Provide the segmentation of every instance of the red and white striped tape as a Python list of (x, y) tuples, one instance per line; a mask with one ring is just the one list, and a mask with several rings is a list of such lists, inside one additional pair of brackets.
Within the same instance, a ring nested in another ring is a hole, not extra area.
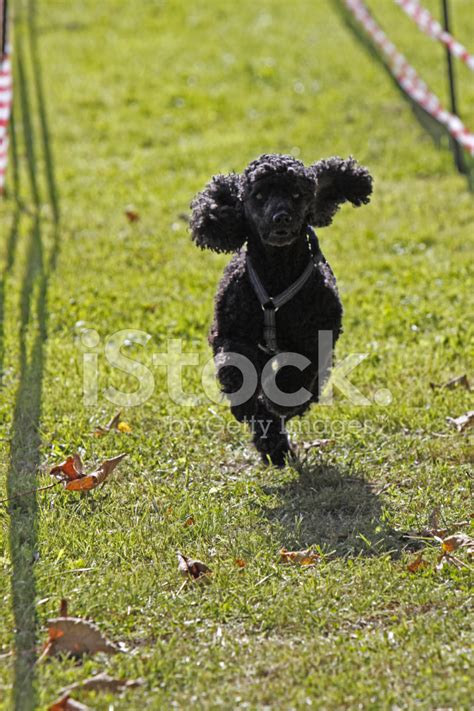
[(12, 103), (12, 83), (11, 58), (11, 50), (8, 46), (2, 60), (0, 60), (0, 193), (3, 192), (8, 154), (8, 140), (7, 129), (11, 111)]
[(388, 60), (388, 67), (400, 86), (411, 98), (415, 102), (440, 123), (445, 126), (451, 136), (461, 144), (474, 157), (474, 135), (465, 127), (460, 118), (443, 108), (440, 101), (436, 95), (432, 93), (413, 68), (390, 40), (371, 15), (363, 0), (344, 0), (345, 5), (363, 27)]
[(462, 61), (474, 72), (474, 56), (460, 43), (449, 33), (445, 31), (439, 22), (433, 18), (429, 11), (421, 6), (417, 0), (394, 0), (400, 6), (409, 17), (413, 19), (421, 30), (430, 37), (438, 40), (447, 47), (452, 55), (458, 58)]

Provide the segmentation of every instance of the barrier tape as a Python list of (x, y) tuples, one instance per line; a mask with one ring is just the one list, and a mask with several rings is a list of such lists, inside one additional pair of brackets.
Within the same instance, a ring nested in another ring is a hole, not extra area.
[(474, 56), (470, 54), (468, 50), (443, 28), (439, 22), (433, 18), (429, 11), (421, 6), (417, 0), (395, 0), (396, 4), (399, 5), (408, 16), (415, 21), (419, 28), (430, 37), (439, 41), (446, 46), (451, 54), (462, 61), (474, 72)]
[(464, 125), (460, 118), (443, 108), (438, 97), (430, 91), (425, 82), (421, 80), (416, 71), (397, 49), (371, 15), (363, 0), (344, 0), (344, 4), (373, 40), (387, 59), (387, 66), (399, 85), (410, 98), (441, 124), (445, 126), (450, 135), (474, 157), (474, 135)]
[(7, 129), (11, 111), (13, 94), (12, 89), (11, 54), (11, 48), (7, 45), (6, 51), (3, 57), (0, 61), (0, 193), (3, 192), (8, 155), (8, 140)]

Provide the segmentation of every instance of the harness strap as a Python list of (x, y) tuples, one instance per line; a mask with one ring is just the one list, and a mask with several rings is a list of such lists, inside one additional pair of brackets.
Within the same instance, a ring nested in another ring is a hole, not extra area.
[(264, 312), (264, 338), (265, 346), (259, 346), (264, 350), (271, 353), (275, 353), (279, 351), (276, 336), (276, 313), (278, 309), (292, 299), (302, 288), (310, 277), (316, 265), (315, 258), (316, 257), (317, 245), (316, 237), (312, 229), (308, 226), (308, 236), (310, 243), (311, 258), (307, 266), (298, 279), (282, 292), (274, 297), (269, 296), (254, 267), (248, 254), (246, 258), (248, 275), (255, 292)]
[(278, 309), (296, 295), (308, 280), (314, 269), (314, 264), (311, 259), (305, 270), (295, 282), (288, 288), (272, 299), (276, 310)]

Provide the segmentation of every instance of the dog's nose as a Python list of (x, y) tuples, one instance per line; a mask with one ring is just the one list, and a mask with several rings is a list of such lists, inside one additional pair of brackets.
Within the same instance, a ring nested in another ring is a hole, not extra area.
[(292, 220), (292, 218), (290, 214), (285, 211), (279, 211), (273, 215), (273, 222), (278, 225), (287, 226), (291, 224)]

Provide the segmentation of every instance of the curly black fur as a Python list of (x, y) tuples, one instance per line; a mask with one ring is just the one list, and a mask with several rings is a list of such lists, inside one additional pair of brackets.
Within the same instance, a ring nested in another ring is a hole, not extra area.
[(315, 177), (317, 184), (317, 189), (309, 222), (314, 226), (325, 226), (330, 225), (335, 214), (343, 202), (350, 201), (356, 208), (371, 201), (369, 197), (372, 191), (372, 178), (366, 168), (358, 165), (352, 157), (346, 160), (337, 157), (333, 157), (329, 159), (319, 161), (309, 168)]
[[(334, 276), (317, 243), (313, 246), (314, 272), (304, 286), (277, 314), (277, 338), (280, 352), (303, 354), (311, 363), (302, 371), (292, 367), (283, 367), (278, 373), (277, 384), (282, 392), (294, 393), (304, 386), (312, 395), (303, 405), (288, 407), (271, 401), (262, 388), (260, 378), (265, 365), (273, 356), (263, 350), (263, 312), (248, 276), (247, 253), (269, 296), (276, 296), (296, 280), (308, 264), (310, 253), (307, 241), (307, 227), (329, 225), (341, 204), (349, 200), (355, 207), (368, 203), (372, 188), (372, 179), (368, 171), (353, 159), (330, 158), (308, 166), (288, 155), (265, 154), (249, 164), (242, 174), (218, 175), (192, 200), (191, 236), (198, 246), (220, 252), (237, 251), (226, 268), (217, 292), (214, 321), (210, 335), (222, 390), (230, 399), (232, 412), (237, 419), (251, 424), (255, 446), (263, 458), (281, 466), (290, 449), (284, 425), (290, 418), (303, 413), (318, 397), (322, 384), (318, 364), (319, 332), (330, 331), (334, 344), (341, 331), (342, 309)], [(234, 404), (232, 396), (243, 383), (239, 369), (229, 363), (228, 353), (236, 353), (249, 359), (259, 375), (259, 384), (254, 394), (243, 404)]]
[(231, 252), (236, 250), (244, 244), (246, 237), (246, 225), (243, 212), (243, 204), (239, 195), (240, 183), (240, 176), (235, 174), (214, 176), (204, 191), (196, 196), (191, 205), (192, 210), (191, 227), (193, 238), (197, 245), (202, 248), (209, 248), (219, 252)]

